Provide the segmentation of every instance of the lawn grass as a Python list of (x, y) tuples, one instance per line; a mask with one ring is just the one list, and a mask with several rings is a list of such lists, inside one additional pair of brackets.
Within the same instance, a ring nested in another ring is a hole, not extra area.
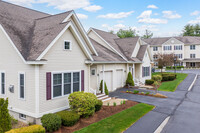
[[(160, 87), (157, 89), (160, 91), (165, 91), (174, 92), (178, 86), (188, 75), (189, 74), (181, 73), (175, 73), (177, 74), (177, 78), (175, 80), (171, 81), (167, 81), (162, 83)], [(161, 75), (161, 73), (159, 72), (151, 74), (154, 75), (159, 75), (157, 74)]]
[(121, 112), (111, 116), (93, 124), (89, 125), (89, 126), (82, 129), (78, 131), (77, 131), (73, 133), (120, 133), (124, 131), (138, 120), (143, 116), (154, 108), (154, 106), (142, 103), (140, 103), (136, 105)]

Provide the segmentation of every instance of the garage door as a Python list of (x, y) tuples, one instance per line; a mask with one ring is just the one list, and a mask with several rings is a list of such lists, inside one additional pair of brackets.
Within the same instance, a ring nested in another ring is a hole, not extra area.
[(123, 70), (121, 69), (117, 70), (116, 71), (116, 75), (117, 73), (116, 80), (116, 88), (121, 88), (123, 84)]
[[(112, 83), (113, 85), (112, 79), (113, 79), (112, 75), (112, 71), (105, 71), (104, 74), (105, 81), (108, 89), (108, 91), (112, 91), (113, 87), (113, 86)], [(101, 81), (103, 78), (103, 74), (101, 71), (101, 79), (100, 77)]]

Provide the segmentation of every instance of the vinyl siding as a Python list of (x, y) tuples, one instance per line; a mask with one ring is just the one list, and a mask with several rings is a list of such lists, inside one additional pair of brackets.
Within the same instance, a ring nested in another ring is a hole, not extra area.
[[(9, 99), (9, 108), (13, 107), (12, 108), (13, 111), (17, 111), (15, 110), (26, 112), (25, 114), (27, 115), (27, 113), (35, 113), (35, 67), (32, 65), (28, 65), (24, 64), (24, 63), (5, 35), (0, 28), (0, 71), (5, 71), (6, 81), (6, 97), (10, 98)], [(18, 72), (25, 72), (25, 100), (20, 100), (19, 97), (18, 78)], [(14, 93), (9, 92), (8, 89), (10, 85), (14, 85)], [(0, 98), (4, 97), (0, 95)]]
[[(40, 66), (40, 90), (39, 111), (40, 113), (51, 112), (58, 109), (63, 109), (69, 107), (68, 104), (68, 97), (66, 96), (46, 101), (46, 72), (59, 71), (79, 70), (84, 70), (85, 72), (85, 91), (88, 91), (89, 87), (88, 80), (89, 79), (88, 75), (89, 71), (88, 72), (88, 67), (85, 63), (86, 57), (79, 45), (75, 37), (70, 30), (69, 28), (59, 39), (43, 58), (47, 60), (47, 65)], [(64, 41), (65, 40), (71, 40), (72, 42), (72, 49), (71, 51), (67, 51), (63, 49)]]

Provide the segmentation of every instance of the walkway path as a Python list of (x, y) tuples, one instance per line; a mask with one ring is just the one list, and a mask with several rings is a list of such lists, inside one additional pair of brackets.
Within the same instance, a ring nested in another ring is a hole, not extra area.
[[(157, 98), (145, 96), (137, 95), (133, 95), (125, 93), (120, 93), (120, 91), (124, 90), (128, 90), (126, 89), (120, 89), (114, 92), (110, 93), (110, 96), (118, 97), (139, 102), (155, 105), (155, 109), (150, 112), (139, 120), (128, 129), (124, 132), (127, 133), (133, 133), (131, 132), (140, 133), (153, 133), (165, 119), (169, 116), (170, 116), (169, 122), (168, 123), (165, 127), (162, 132), (167, 133), (180, 133), (178, 132), (184, 133), (184, 132), (188, 133), (188, 131), (192, 128), (196, 128), (191, 132), (195, 133), (200, 131), (200, 113), (198, 117), (193, 116), (199, 111), (200, 111), (200, 105), (198, 101), (200, 102), (200, 96), (198, 96), (198, 92), (200, 95), (200, 76), (197, 80), (191, 92), (188, 92), (188, 89), (194, 80), (194, 79), (196, 75), (194, 74), (188, 74), (187, 78), (178, 86), (176, 91), (174, 92), (158, 92), (168, 96), (168, 98), (167, 99)], [(187, 127), (186, 124), (190, 126), (191, 127)], [(192, 125), (196, 125), (197, 126), (192, 126)], [(182, 129), (187, 128), (184, 130)]]

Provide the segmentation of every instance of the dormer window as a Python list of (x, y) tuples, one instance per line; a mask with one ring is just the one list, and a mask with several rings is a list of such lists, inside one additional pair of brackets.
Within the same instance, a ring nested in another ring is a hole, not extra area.
[(65, 40), (64, 43), (64, 50), (71, 50), (71, 41), (69, 41)]

